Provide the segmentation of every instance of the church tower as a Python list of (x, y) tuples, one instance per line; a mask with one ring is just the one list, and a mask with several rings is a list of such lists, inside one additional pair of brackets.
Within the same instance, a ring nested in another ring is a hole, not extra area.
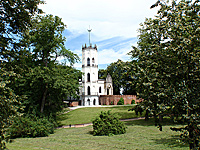
[(83, 72), (82, 79), (82, 87), (81, 94), (82, 92), (81, 98), (82, 102), (81, 102), (83, 106), (86, 106), (99, 105), (98, 86), (98, 59), (97, 46), (95, 45), (93, 46), (90, 42), (90, 35), (91, 29), (88, 29), (89, 35), (89, 44), (87, 47), (86, 43), (83, 47), (82, 45), (82, 74)]

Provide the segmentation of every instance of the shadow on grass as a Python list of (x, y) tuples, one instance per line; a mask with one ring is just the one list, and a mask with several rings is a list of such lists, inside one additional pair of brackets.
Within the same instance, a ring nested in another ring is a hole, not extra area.
[(118, 112), (114, 113), (117, 114), (120, 118), (121, 119), (129, 119), (141, 117), (144, 117), (144, 114), (140, 115), (136, 115), (135, 112), (129, 113), (131, 112), (126, 111), (128, 112)]
[(156, 144), (161, 144), (169, 146), (167, 147), (176, 148), (174, 147), (178, 148), (176, 147), (183, 148), (189, 147), (188, 148), (190, 147), (186, 144), (181, 143), (178, 141), (180, 137), (178, 136), (180, 135), (173, 135), (167, 138), (153, 139), (151, 140), (155, 141)]
[[(155, 126), (155, 123), (154, 118), (151, 118), (147, 121), (146, 121), (143, 119), (131, 121), (127, 121), (124, 123), (128, 126), (140, 125), (143, 126)], [(160, 124), (164, 126), (167, 125), (179, 125), (181, 124), (176, 124), (169, 118), (163, 118), (163, 121), (159, 123), (162, 123)]]
[(63, 120), (66, 120), (70, 118), (70, 114), (69, 113), (65, 113), (67, 114), (64, 114), (57, 116), (57, 123), (59, 127), (65, 125), (61, 123)]
[(114, 109), (123, 110), (127, 110), (128, 112), (129, 109), (134, 107), (136, 105), (125, 105), (127, 106), (121, 105), (115, 105), (111, 108)]

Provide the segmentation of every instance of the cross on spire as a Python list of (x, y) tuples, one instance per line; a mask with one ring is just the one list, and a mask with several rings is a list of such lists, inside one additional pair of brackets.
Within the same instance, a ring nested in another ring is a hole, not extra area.
[(90, 44), (90, 33), (92, 30), (91, 28), (90, 30), (90, 25), (88, 30), (89, 34), (89, 46)]

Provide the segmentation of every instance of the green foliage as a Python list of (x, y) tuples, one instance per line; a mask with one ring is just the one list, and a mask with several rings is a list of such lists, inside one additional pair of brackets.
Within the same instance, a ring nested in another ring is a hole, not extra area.
[(135, 104), (135, 100), (133, 99), (131, 102), (131, 104)]
[(39, 116), (42, 115), (49, 116), (50, 114), (56, 118), (56, 113), (62, 110), (63, 106), (63, 100), (65, 100), (69, 97), (78, 98), (79, 85), (78, 80), (81, 76), (81, 72), (77, 70), (70, 66), (66, 66), (66, 63), (58, 64), (56, 60), (59, 56), (63, 56), (65, 63), (68, 59), (71, 65), (79, 60), (78, 56), (65, 48), (64, 43), (65, 39), (62, 34), (65, 28), (65, 26), (60, 17), (49, 15), (44, 16), (38, 16), (32, 20), (32, 25), (27, 32), (23, 34), (24, 39), (20, 41), (25, 45), (22, 50), (18, 53), (11, 51), (14, 56), (12, 56), (12, 61), (8, 60), (3, 62), (1, 65), (7, 69), (11, 69), (21, 75), (19, 79), (13, 79), (9, 84), (18, 96), (26, 96), (26, 99), (20, 102), (25, 106), (23, 113), (35, 114)]
[(136, 115), (138, 115), (139, 112), (142, 117), (142, 113), (144, 110), (141, 105), (135, 105), (134, 107), (128, 110), (129, 111), (133, 110), (132, 111), (134, 110)]
[[(32, 56), (34, 60), (35, 67), (31, 69), (27, 75), (28, 81), (32, 89), (30, 95), (30, 102), (35, 104), (33, 105), (29, 105), (34, 107), (39, 104), (40, 105), (35, 107), (40, 108), (35, 111), (42, 113), (48, 114), (50, 110), (50, 113), (59, 111), (62, 105), (62, 101), (68, 97), (72, 96), (76, 99), (79, 84), (78, 83), (78, 75), (79, 77), (78, 71), (71, 67), (67, 67), (60, 65), (58, 65), (56, 61), (59, 56), (62, 56), (72, 64), (73, 64), (79, 60), (78, 56), (65, 48), (64, 43), (65, 39), (62, 34), (65, 28), (65, 24), (61, 21), (63, 20), (57, 16), (48, 15), (44, 16), (38, 16), (34, 19), (32, 21), (33, 26), (30, 29), (30, 31), (25, 40), (29, 46), (33, 48), (33, 52)], [(36, 89), (39, 92), (35, 92)], [(27, 90), (27, 92), (31, 90)]]
[(124, 99), (121, 97), (117, 104), (118, 105), (124, 105)]
[[(41, 96), (42, 98), (45, 90), (45, 89), (49, 89), (46, 92), (47, 98), (46, 96), (45, 101), (43, 109), (43, 114), (48, 117), (51, 113), (55, 118), (57, 112), (61, 111), (64, 106), (63, 100), (65, 100), (70, 96), (71, 96), (78, 99), (77, 93), (79, 86), (78, 80), (81, 76), (81, 72), (80, 71), (68, 66), (57, 65), (51, 69), (47, 67), (43, 68), (39, 67), (39, 66), (34, 68), (27, 74), (26, 75), (26, 79), (24, 85), (25, 89), (24, 94), (28, 95), (28, 99), (22, 103), (26, 106), (25, 111), (31, 114), (35, 112), (38, 115), (42, 114), (41, 113)], [(46, 85), (46, 87), (43, 86)]]
[(50, 15), (46, 15), (44, 16), (38, 16), (32, 20), (32, 27), (31, 27), (29, 32), (25, 38), (24, 40), (29, 44), (29, 48), (31, 46), (33, 49), (33, 56), (36, 60), (36, 64), (44, 66), (47, 67), (51, 67), (58, 57), (62, 56), (64, 58), (65, 62), (68, 61), (72, 64), (80, 60), (77, 54), (75, 54), (69, 50), (66, 49), (64, 43), (66, 39), (65, 38), (62, 33), (65, 29), (66, 25), (62, 22), (62, 19), (57, 16)]
[[(0, 36), (0, 46), (1, 44), (0, 54), (6, 56), (6, 54), (10, 54), (10, 51), (7, 49), (12, 49), (13, 51), (19, 48), (20, 48), (19, 39), (21, 39), (22, 34), (24, 33), (31, 24), (31, 17), (37, 13), (41, 13), (43, 11), (42, 10), (38, 8), (38, 5), (43, 3), (45, 1), (41, 0), (36, 0), (32, 1), (22, 0), (12, 1), (2, 0), (0, 1), (1, 11), (0, 10), (1, 17)], [(9, 55), (7, 55), (7, 58), (9, 58)]]
[(118, 117), (114, 114), (110, 113), (110, 111), (106, 112), (101, 112), (101, 113), (93, 122), (93, 135), (101, 135), (99, 136), (105, 135), (109, 136), (111, 135), (124, 134), (126, 132), (126, 128), (123, 122), (120, 121)]
[(50, 134), (54, 133), (54, 124), (49, 122), (46, 118), (40, 118), (32, 116), (24, 116), (26, 117), (20, 116), (22, 117), (15, 117), (13, 121), (13, 123), (9, 128), (7, 132), (11, 137), (11, 138), (24, 137), (41, 137), (48, 136)]
[(1, 68), (0, 71), (0, 109), (1, 107), (0, 112), (0, 149), (4, 149), (6, 148), (5, 143), (6, 142), (9, 140), (9, 136), (8, 136), (5, 134), (7, 129), (10, 125), (12, 122), (12, 117), (16, 115), (17, 115), (17, 110), (20, 103), (19, 100), (20, 99), (8, 85), (9, 81), (10, 83), (10, 78), (16, 76), (16, 74), (12, 72), (8, 72)]
[(110, 74), (112, 78), (113, 86), (113, 94), (116, 95), (120, 95), (120, 89), (123, 88), (123, 95), (136, 95), (135, 88), (135, 84), (133, 84), (134, 78), (132, 71), (134, 66), (129, 62), (123, 62), (123, 61), (119, 59), (118, 61), (110, 64), (105, 70), (101, 69), (99, 71), (99, 78), (104, 79), (106, 78), (107, 74)]
[(196, 149), (200, 146), (198, 142), (199, 138), (199, 126), (196, 125), (199, 124), (200, 108), (199, 104), (200, 102), (200, 94), (199, 90), (200, 86), (200, 66), (199, 62), (200, 55), (199, 51), (200, 47), (200, 43), (199, 36), (200, 32), (199, 28), (200, 24), (199, 19), (199, 0), (191, 1), (184, 0), (178, 1), (172, 0), (174, 1), (158, 1), (152, 8), (159, 5), (160, 8), (155, 19), (146, 19), (139, 30), (140, 33), (138, 43), (138, 47), (133, 47), (133, 49), (130, 53), (133, 59), (133, 63), (135, 67), (134, 71), (136, 78), (136, 87), (139, 97), (145, 99), (143, 104), (150, 114), (154, 116), (156, 125), (162, 126), (159, 122), (158, 116), (165, 114), (175, 114), (174, 121), (181, 121), (187, 123), (186, 127), (179, 130), (185, 135), (183, 137), (189, 139), (183, 141), (189, 143), (191, 149)]
[[(55, 120), (56, 116), (56, 113), (62, 109), (63, 100), (64, 100), (71, 96), (75, 98), (77, 97), (79, 83), (78, 83), (81, 73), (72, 67), (65, 66), (67, 60), (71, 65), (80, 60), (78, 56), (64, 47), (65, 38), (62, 36), (65, 26), (61, 18), (50, 15), (36, 16), (43, 11), (38, 8), (38, 4), (42, 4), (43, 0), (28, 1), (24, 0), (11, 1), (4, 0), (0, 1), (1, 11), (0, 46), (0, 95), (1, 97), (0, 102), (1, 106), (0, 113), (0, 139), (1, 149), (5, 149), (5, 142), (9, 138), (5, 136), (6, 127), (7, 129), (11, 123), (10, 119), (15, 116), (19, 112), (34, 114), (38, 116), (52, 116)], [(62, 57), (65, 59), (63, 64), (59, 65), (57, 62), (57, 57)], [(40, 128), (44, 128), (42, 124)]]

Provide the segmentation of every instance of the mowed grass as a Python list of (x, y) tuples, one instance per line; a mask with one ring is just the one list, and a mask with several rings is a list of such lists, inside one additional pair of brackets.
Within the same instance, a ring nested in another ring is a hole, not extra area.
[(6, 144), (9, 150), (33, 150), (37, 149), (56, 150), (103, 150), (101, 149), (108, 150), (116, 150), (120, 149), (131, 150), (172, 150), (184, 150), (188, 149), (188, 146), (178, 143), (177, 141), (179, 138), (179, 133), (171, 131), (170, 128), (172, 126), (181, 126), (179, 125), (171, 125), (168, 120), (166, 120), (163, 127), (163, 131), (160, 131), (154, 126), (153, 119), (149, 119), (151, 120), (147, 122), (143, 120), (139, 120), (126, 122), (127, 126), (127, 132), (121, 135), (107, 136), (94, 136), (91, 134), (92, 130), (92, 126), (85, 127), (79, 128), (66, 128), (56, 129), (54, 134), (50, 135), (49, 137), (33, 138), (19, 138), (15, 139), (13, 143)]
[(129, 105), (131, 106), (123, 106), (105, 107), (91, 107), (81, 108), (74, 110), (70, 111), (69, 113), (65, 113), (61, 115), (59, 115), (57, 120), (59, 124), (59, 126), (73, 124), (71, 125), (78, 124), (91, 123), (101, 112), (102, 111), (106, 111), (110, 110), (113, 113), (117, 114), (120, 118), (120, 119), (124, 119), (135, 118), (139, 116), (136, 116), (134, 111), (128, 111), (128, 109), (130, 109), (134, 107), (134, 105)]

